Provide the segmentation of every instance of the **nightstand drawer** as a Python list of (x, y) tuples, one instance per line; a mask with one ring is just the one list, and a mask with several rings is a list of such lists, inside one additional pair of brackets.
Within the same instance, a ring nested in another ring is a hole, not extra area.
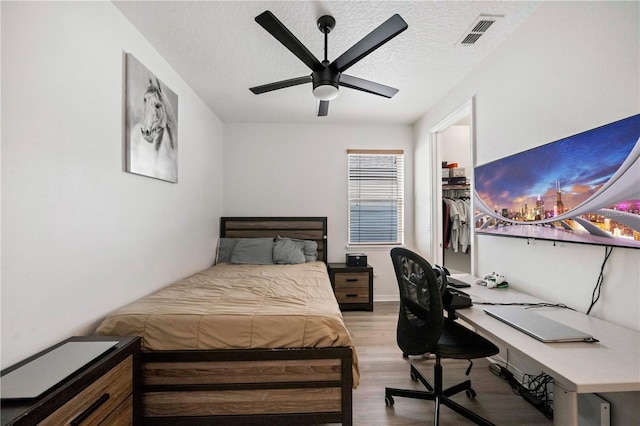
[(65, 425), (69, 424), (96, 425), (102, 422), (132, 394), (133, 386), (132, 378), (133, 364), (132, 356), (129, 356), (108, 372), (70, 400), (65, 404), (42, 421), (41, 425)]
[(335, 288), (335, 295), (338, 303), (369, 303), (369, 295), (368, 286), (364, 288), (362, 287), (356, 287), (343, 286)]
[(368, 294), (369, 278), (369, 273), (365, 272), (359, 273), (335, 273), (335, 287), (336, 291), (342, 287), (361, 288), (367, 290)]

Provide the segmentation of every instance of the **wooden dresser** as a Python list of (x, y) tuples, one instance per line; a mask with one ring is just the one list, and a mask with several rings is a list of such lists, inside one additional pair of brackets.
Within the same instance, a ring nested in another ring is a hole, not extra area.
[(99, 425), (140, 425), (140, 337), (130, 337), (82, 336), (70, 338), (27, 359), (2, 371), (2, 377), (43, 356), (68, 342), (117, 341), (116, 345), (51, 388), (38, 397), (25, 399), (1, 399), (0, 421), (2, 425)]
[(330, 278), (332, 286), (341, 310), (364, 310), (373, 311), (373, 269), (370, 265), (364, 266), (348, 266), (344, 263), (329, 263), (328, 265)]

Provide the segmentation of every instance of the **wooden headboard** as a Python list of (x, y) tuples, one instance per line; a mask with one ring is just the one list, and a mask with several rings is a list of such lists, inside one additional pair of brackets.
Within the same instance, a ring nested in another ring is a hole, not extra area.
[(275, 237), (279, 236), (298, 239), (313, 240), (318, 243), (318, 260), (327, 263), (327, 217), (221, 217), (220, 232), (220, 236), (224, 238), (244, 238)]

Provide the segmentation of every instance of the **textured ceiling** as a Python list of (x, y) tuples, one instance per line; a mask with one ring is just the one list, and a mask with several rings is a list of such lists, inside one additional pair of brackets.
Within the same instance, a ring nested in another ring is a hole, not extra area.
[[(290, 122), (385, 123), (409, 124), (415, 122), (477, 65), (536, 9), (538, 1), (477, 1), (385, 1), (381, 2), (243, 1), (222, 2), (218, 1), (127, 1), (114, 3), (215, 113), (223, 122)], [(310, 74), (310, 70), (297, 58), (254, 21), (255, 16), (269, 9), (318, 59), (323, 57), (323, 34), (317, 29), (316, 22), (319, 16), (330, 13), (336, 20), (336, 26), (329, 36), (328, 55), (330, 62), (395, 13), (399, 13), (408, 24), (408, 29), (350, 68), (348, 74), (398, 88), (399, 92), (389, 99), (342, 87), (338, 98), (330, 103), (329, 117), (316, 117), (316, 101), (312, 94), (311, 83), (258, 95), (249, 92), (250, 87)], [(480, 14), (503, 15), (473, 46), (460, 46), (459, 41)]]

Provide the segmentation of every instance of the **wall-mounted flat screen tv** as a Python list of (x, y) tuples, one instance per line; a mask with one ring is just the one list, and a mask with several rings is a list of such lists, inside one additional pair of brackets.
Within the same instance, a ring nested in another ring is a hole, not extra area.
[(640, 248), (640, 114), (476, 167), (474, 173), (475, 230), (478, 235), (493, 235), (632, 248)]

